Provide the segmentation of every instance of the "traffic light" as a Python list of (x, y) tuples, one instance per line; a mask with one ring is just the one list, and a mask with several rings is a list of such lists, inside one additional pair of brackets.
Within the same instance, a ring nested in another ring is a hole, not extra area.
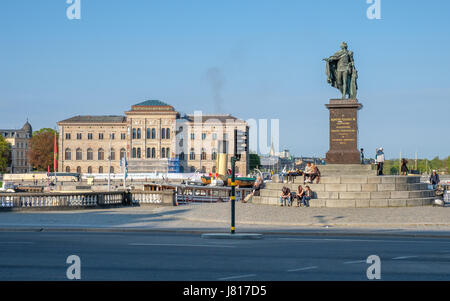
[(248, 152), (248, 133), (247, 131), (243, 131), (235, 130), (235, 156), (237, 160), (240, 160), (242, 154)]

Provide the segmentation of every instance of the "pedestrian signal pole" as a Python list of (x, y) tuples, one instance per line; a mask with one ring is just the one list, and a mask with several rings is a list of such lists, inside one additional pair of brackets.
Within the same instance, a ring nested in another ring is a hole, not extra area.
[(231, 159), (231, 198), (230, 196), (231, 202), (231, 234), (235, 234), (235, 211), (236, 189), (236, 183), (235, 166), (237, 161), (240, 161), (242, 154), (246, 155), (248, 151), (248, 131), (246, 130), (245, 132), (234, 129), (234, 150), (233, 155)]
[(237, 129), (235, 129), (234, 132), (234, 150), (233, 155), (231, 159), (231, 234), (235, 234), (235, 200), (236, 192), (235, 171), (235, 166), (237, 155)]

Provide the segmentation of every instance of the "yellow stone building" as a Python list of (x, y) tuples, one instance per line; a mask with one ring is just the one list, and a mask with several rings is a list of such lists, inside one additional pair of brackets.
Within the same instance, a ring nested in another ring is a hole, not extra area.
[(29, 148), (29, 142), (32, 137), (32, 128), (28, 120), (21, 129), (0, 129), (0, 133), (11, 146), (11, 165), (7, 169), (7, 173), (25, 173), (31, 171), (32, 168), (27, 157)]
[[(233, 138), (235, 128), (242, 132), (248, 133), (248, 126), (246, 122), (230, 115), (204, 115), (198, 114), (181, 116), (172, 106), (158, 100), (149, 100), (132, 106), (130, 110), (125, 112), (125, 116), (77, 116), (58, 122), (59, 130), (59, 154), (58, 171), (64, 172), (91, 173), (95, 174), (107, 173), (109, 165), (112, 173), (121, 173), (121, 159), (126, 156), (129, 173), (168, 172), (172, 171), (187, 172), (215, 172), (216, 158), (219, 152), (226, 152), (230, 159), (233, 148)], [(245, 176), (248, 171), (248, 152), (241, 153), (241, 160), (237, 164), (237, 172)]]

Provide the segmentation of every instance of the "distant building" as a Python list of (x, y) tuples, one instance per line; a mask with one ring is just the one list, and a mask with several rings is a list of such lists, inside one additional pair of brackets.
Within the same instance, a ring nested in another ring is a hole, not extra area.
[(9, 173), (24, 173), (28, 172), (32, 170), (32, 168), (27, 157), (29, 148), (29, 142), (32, 137), (32, 127), (27, 119), (27, 121), (21, 129), (0, 129), (0, 133), (11, 146), (11, 164), (6, 171)]
[[(121, 173), (120, 160), (126, 155), (129, 173), (138, 172), (215, 172), (217, 153), (225, 151), (231, 159), (234, 129), (248, 132), (248, 126), (246, 122), (230, 115), (186, 115), (182, 116), (171, 106), (158, 100), (148, 100), (132, 106), (130, 110), (125, 112), (125, 116), (77, 116), (58, 122), (59, 130), (59, 161), (58, 168), (60, 172), (95, 173), (108, 173), (110, 146), (111, 143), (111, 173)], [(241, 161), (237, 162), (237, 173), (248, 174), (248, 153), (242, 155)]]

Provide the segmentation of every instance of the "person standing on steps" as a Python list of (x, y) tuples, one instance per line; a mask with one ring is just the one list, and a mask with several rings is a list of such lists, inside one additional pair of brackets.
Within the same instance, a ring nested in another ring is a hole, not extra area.
[(385, 158), (382, 146), (378, 150), (377, 148), (376, 156), (377, 170), (377, 174), (378, 176), (382, 176), (383, 174), (383, 167), (385, 159)]

